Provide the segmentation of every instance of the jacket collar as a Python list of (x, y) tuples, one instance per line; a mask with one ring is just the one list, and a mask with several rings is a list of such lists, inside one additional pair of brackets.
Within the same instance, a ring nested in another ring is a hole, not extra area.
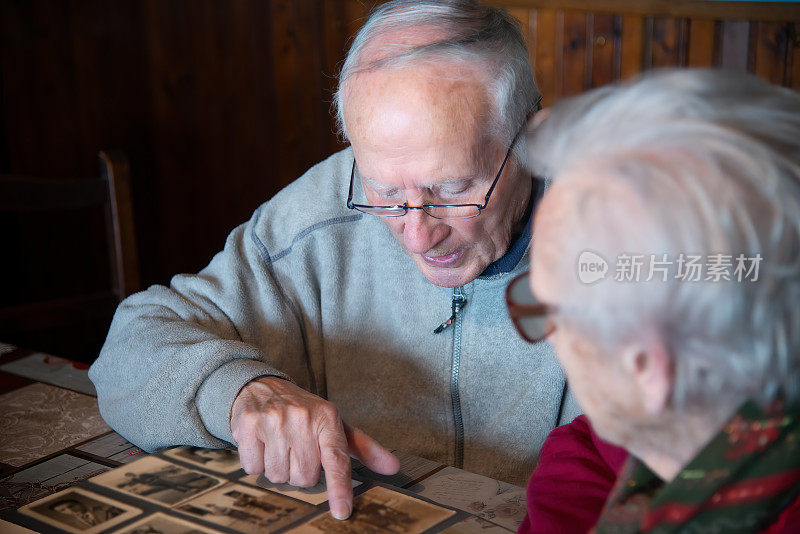
[(533, 215), (535, 211), (535, 207), (541, 199), (545, 189), (545, 182), (534, 178), (534, 182), (530, 201), (526, 213), (528, 219), (523, 231), (510, 246), (506, 253), (500, 258), (488, 266), (479, 276), (479, 278), (489, 277), (508, 273), (514, 270), (521, 260), (531, 241)]

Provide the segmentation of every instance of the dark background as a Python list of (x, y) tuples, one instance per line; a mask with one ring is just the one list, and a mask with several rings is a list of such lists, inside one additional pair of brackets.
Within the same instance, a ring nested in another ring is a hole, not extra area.
[[(0, 172), (51, 177), (97, 177), (97, 151), (121, 148), (131, 162), (134, 212), (143, 285), (166, 284), (173, 273), (199, 271), (221, 247), (231, 228), (247, 220), (256, 207), (312, 165), (343, 146), (335, 132), (329, 106), (346, 44), (376, 2), (353, 0), (0, 0)], [(660, 66), (723, 66), (748, 70), (779, 84), (800, 89), (800, 5), (745, 2), (652, 1), (509, 0), (490, 3), (506, 6), (521, 22), (529, 40), (530, 57), (548, 105), (558, 98)], [(0, 216), (0, 306), (94, 291), (109, 285), (102, 214), (84, 212), (63, 216)], [(0, 339), (86, 361), (94, 359), (111, 318), (59, 333)]]

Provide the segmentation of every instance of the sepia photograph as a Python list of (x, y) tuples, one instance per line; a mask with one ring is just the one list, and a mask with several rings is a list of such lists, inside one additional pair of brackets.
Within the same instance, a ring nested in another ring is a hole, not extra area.
[(139, 509), (113, 500), (79, 488), (70, 488), (20, 508), (19, 512), (47, 524), (71, 533), (94, 534), (138, 515), (143, 511)]
[(130, 464), (108, 472), (91, 479), (93, 483), (100, 485), (147, 500), (170, 506), (177, 504), (224, 483), (221, 479), (196, 471), (185, 468), (155, 457), (149, 456)]
[(315, 508), (308, 504), (255, 488), (237, 484), (229, 484), (200, 496), (175, 508), (175, 510), (242, 532), (255, 534), (263, 531), (280, 529), (314, 512)]
[(178, 518), (159, 512), (145, 518), (131, 525), (126, 529), (119, 531), (119, 534), (213, 534), (216, 532), (186, 520)]
[[(256, 475), (247, 475), (238, 480), (241, 482), (254, 485), (267, 490), (278, 493), (316, 505), (326, 502), (328, 498), (326, 482), (323, 474), (320, 478), (319, 482), (314, 486), (306, 488), (298, 487), (287, 483), (283, 484), (276, 484), (271, 482), (262, 474)], [(362, 482), (352, 479), (351, 480), (352, 487), (354, 488), (362, 484)]]
[(213, 449), (197, 447), (181, 447), (164, 451), (164, 455), (186, 462), (204, 467), (205, 469), (224, 474), (235, 472), (241, 468), (238, 452), (234, 449)]
[(456, 512), (377, 485), (354, 499), (354, 511), (347, 521), (336, 520), (330, 513), (325, 513), (290, 531), (295, 534), (326, 534), (330, 533), (339, 534), (351, 533), (370, 534), (382, 533), (399, 534), (416, 534), (421, 533), (455, 514)]

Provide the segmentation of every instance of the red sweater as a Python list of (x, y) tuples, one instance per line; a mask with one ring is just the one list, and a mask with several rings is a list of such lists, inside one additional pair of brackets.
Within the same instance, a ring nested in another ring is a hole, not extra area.
[[(558, 427), (551, 432), (542, 447), (538, 466), (530, 478), (527, 487), (527, 514), (518, 531), (519, 534), (540, 533), (577, 533), (589, 531), (597, 522), (607, 498), (616, 480), (617, 474), (628, 456), (627, 451), (604, 441), (596, 435), (586, 417), (582, 415), (569, 424)], [(800, 497), (795, 502), (784, 510), (772, 526), (764, 530), (762, 534), (788, 534), (800, 532)]]
[(625, 450), (601, 440), (593, 431), (586, 416), (582, 415), (569, 424), (555, 428), (546, 439), (541, 450), (538, 466), (530, 478), (527, 488), (527, 516), (518, 530), (519, 534), (564, 532), (569, 533), (588, 532), (598, 520), (604, 504), (616, 480), (617, 473), (628, 455)]

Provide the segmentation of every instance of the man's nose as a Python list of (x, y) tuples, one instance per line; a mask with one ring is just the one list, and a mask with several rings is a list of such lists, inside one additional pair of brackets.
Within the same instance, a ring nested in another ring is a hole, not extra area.
[(404, 224), (403, 237), (406, 249), (411, 253), (422, 254), (429, 251), (445, 237), (446, 233), (446, 229), (442, 223), (442, 221), (429, 216), (422, 209), (414, 209), (407, 212), (403, 219)]

